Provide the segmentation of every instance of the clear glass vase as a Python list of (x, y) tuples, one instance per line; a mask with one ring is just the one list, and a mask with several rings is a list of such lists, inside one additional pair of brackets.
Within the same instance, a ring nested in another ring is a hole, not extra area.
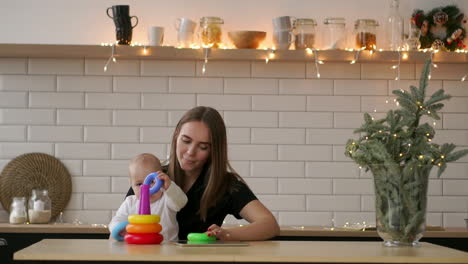
[(375, 198), (377, 231), (379, 235), (384, 241), (384, 246), (411, 247), (415, 247), (419, 246), (419, 241), (422, 237), (426, 226), (426, 214), (427, 198), (428, 180), (432, 165), (422, 165), (418, 164), (402, 166), (396, 164), (371, 166), (371, 170), (374, 178)]

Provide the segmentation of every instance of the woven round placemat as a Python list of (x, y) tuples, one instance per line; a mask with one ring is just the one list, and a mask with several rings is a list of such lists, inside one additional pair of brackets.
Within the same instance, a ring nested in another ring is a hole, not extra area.
[(50, 155), (43, 153), (28, 153), (19, 156), (9, 162), (4, 168), (0, 175), (0, 201), (3, 207), (9, 212), (10, 207), (13, 197), (23, 196), (29, 199), (33, 189), (44, 189), (48, 190), (48, 195), (51, 200), (52, 208), (52, 218), (55, 218), (58, 214), (64, 210), (70, 199), (72, 188), (71, 177), (67, 169), (61, 161)]

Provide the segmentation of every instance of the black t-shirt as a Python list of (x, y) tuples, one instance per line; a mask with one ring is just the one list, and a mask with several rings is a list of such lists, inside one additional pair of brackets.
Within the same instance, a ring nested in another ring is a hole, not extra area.
[[(238, 220), (242, 218), (239, 214), (243, 207), (253, 200), (257, 200), (257, 198), (247, 185), (238, 180), (234, 180), (230, 183), (231, 185), (230, 191), (227, 191), (214, 207), (208, 209), (206, 221), (203, 221), (198, 213), (200, 206), (201, 198), (206, 185), (205, 181), (206, 173), (202, 172), (193, 185), (187, 193), (188, 201), (185, 207), (180, 210), (177, 214), (177, 219), (179, 226), (179, 239), (183, 240), (187, 239), (188, 233), (195, 232), (199, 233), (206, 232), (209, 226), (216, 224), (222, 226), (223, 221), (228, 214), (235, 216)], [(133, 191), (131, 187), (127, 195), (134, 195)]]

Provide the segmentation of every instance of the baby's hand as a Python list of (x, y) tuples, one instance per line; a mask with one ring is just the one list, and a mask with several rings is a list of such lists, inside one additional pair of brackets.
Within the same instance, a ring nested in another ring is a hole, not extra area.
[(161, 171), (156, 172), (158, 173), (158, 179), (163, 180), (163, 182), (164, 182), (162, 187), (166, 190), (168, 189), (171, 183), (171, 180), (169, 176)]

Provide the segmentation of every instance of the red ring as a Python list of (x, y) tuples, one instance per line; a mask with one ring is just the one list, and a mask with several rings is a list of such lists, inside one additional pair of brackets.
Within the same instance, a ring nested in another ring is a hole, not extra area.
[(149, 233), (143, 234), (145, 233), (136, 234), (132, 233), (128, 233), (124, 236), (124, 240), (129, 244), (159, 244), (163, 241), (163, 237), (161, 234), (157, 233)]

